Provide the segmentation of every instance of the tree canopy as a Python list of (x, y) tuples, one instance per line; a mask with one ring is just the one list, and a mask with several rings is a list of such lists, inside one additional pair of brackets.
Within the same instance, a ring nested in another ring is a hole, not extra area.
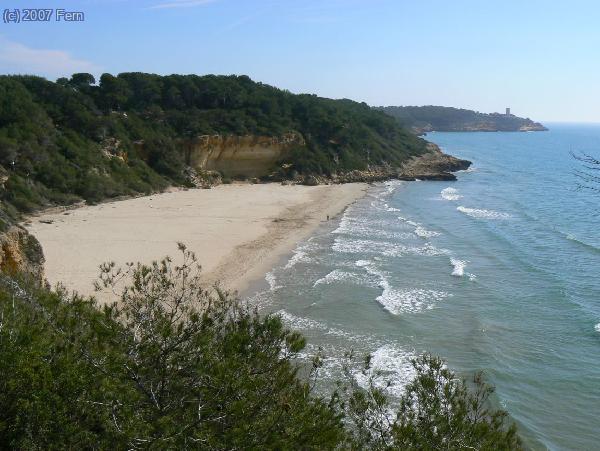
[(188, 182), (184, 174), (186, 140), (205, 134), (278, 136), (291, 131), (301, 134), (306, 144), (293, 149), (278, 166), (287, 168), (280, 176), (287, 177), (294, 173), (327, 175), (382, 164), (398, 165), (411, 156), (425, 151), (425, 141), (413, 135), (382, 112), (372, 110), (368, 105), (347, 100), (333, 100), (305, 94), (299, 95), (254, 81), (247, 76), (183, 75), (162, 76), (142, 73), (102, 74), (97, 83), (91, 74), (76, 73), (70, 79), (62, 78), (53, 82), (34, 76), (0, 76), (0, 173), (5, 178), (2, 199), (12, 212), (28, 212), (45, 205), (70, 203), (83, 199), (92, 202), (111, 197), (160, 190), (170, 184), (184, 185)]

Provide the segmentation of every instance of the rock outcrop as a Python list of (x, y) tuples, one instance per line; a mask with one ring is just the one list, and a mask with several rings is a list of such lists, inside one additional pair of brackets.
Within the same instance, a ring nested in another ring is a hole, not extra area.
[(0, 271), (10, 274), (22, 273), (30, 275), (35, 279), (39, 281), (43, 281), (44, 273), (43, 267), (44, 259), (42, 248), (40, 244), (36, 238), (21, 227), (16, 225), (10, 225), (7, 230), (0, 234)]
[[(221, 174), (224, 178), (241, 177), (248, 179), (264, 177), (272, 181), (282, 180), (280, 176), (272, 177), (273, 171), (277, 169), (276, 165), (285, 157), (287, 152), (296, 147), (306, 145), (303, 138), (299, 133), (291, 132), (279, 137), (269, 137), (248, 135), (242, 136), (204, 135), (185, 143), (185, 158), (189, 168), (188, 172), (198, 174), (196, 186), (208, 187), (220, 183), (221, 179), (213, 174)], [(311, 174), (307, 175), (297, 175), (289, 182), (310, 185), (332, 183), (372, 182), (395, 178), (405, 180), (455, 180), (456, 178), (452, 172), (468, 168), (471, 163), (445, 154), (434, 143), (429, 143), (427, 147), (428, 152), (418, 157), (413, 157), (400, 168), (386, 165), (372, 166), (365, 170), (356, 170), (337, 173), (327, 176)]]
[(442, 152), (437, 145), (430, 143), (428, 147), (429, 152), (417, 157), (412, 158), (402, 166), (400, 173), (398, 178), (405, 180), (456, 180), (456, 176), (453, 173), (457, 171), (468, 169), (472, 165), (470, 161), (457, 158)]
[(406, 181), (424, 180), (453, 181), (457, 179), (453, 172), (468, 169), (472, 165), (470, 161), (457, 158), (442, 152), (436, 144), (429, 143), (427, 147), (428, 153), (409, 159), (401, 168), (390, 166), (379, 166), (371, 167), (365, 170), (356, 170), (332, 175), (328, 177), (324, 176), (309, 175), (299, 179), (298, 182), (308, 185), (335, 183), (367, 182), (368, 183), (393, 179), (408, 180)]
[(275, 168), (277, 162), (281, 160), (294, 147), (306, 145), (301, 134), (290, 132), (277, 137), (257, 136), (252, 135), (240, 136), (207, 135), (199, 136), (195, 139), (184, 144), (186, 164), (199, 172), (210, 171), (217, 171), (226, 177), (233, 177), (240, 176), (248, 178), (266, 176)]

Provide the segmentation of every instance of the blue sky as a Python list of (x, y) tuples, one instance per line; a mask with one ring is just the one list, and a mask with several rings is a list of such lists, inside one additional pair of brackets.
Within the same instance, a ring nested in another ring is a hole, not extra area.
[(7, 1), (0, 8), (58, 7), (85, 12), (85, 23), (0, 23), (0, 73), (34, 73), (51, 79), (83, 70), (94, 74), (138, 71), (163, 74), (186, 73), (247, 74), (254, 79), (296, 92), (308, 92), (335, 98), (345, 97), (375, 105), (413, 105), (434, 104), (470, 108), (485, 112), (502, 111), (509, 105), (515, 114), (539, 120), (600, 122), (600, 3), (593, 1), (552, 2), (548, 1), (386, 0), (117, 0)]

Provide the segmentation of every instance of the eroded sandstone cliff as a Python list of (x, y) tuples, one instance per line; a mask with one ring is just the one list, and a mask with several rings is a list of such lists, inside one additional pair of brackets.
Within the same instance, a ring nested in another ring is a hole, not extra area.
[(306, 145), (301, 134), (290, 132), (283, 135), (275, 137), (248, 135), (243, 136), (203, 135), (184, 143), (186, 164), (198, 171), (217, 171), (227, 177), (241, 176), (246, 177), (260, 177), (270, 174), (276, 166), (277, 162), (281, 160), (293, 147)]

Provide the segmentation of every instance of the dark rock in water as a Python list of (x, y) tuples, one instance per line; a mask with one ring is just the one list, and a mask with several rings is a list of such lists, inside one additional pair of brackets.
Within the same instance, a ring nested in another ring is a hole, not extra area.
[(417, 157), (413, 157), (400, 168), (388, 165), (374, 166), (364, 170), (356, 170), (324, 176), (311, 174), (295, 181), (310, 186), (333, 183), (334, 184), (359, 182), (370, 183), (392, 179), (397, 179), (410, 181), (419, 180), (454, 181), (456, 177), (453, 172), (469, 169), (471, 161), (461, 159), (445, 154), (434, 144), (430, 143), (427, 148), (428, 152)]
[(404, 180), (434, 180), (449, 181), (456, 180), (456, 176), (452, 172), (468, 169), (472, 165), (470, 161), (457, 158), (443, 153), (436, 144), (429, 143), (428, 148), (429, 152), (418, 157), (413, 157), (411, 160), (404, 164), (400, 172), (400, 178)]

